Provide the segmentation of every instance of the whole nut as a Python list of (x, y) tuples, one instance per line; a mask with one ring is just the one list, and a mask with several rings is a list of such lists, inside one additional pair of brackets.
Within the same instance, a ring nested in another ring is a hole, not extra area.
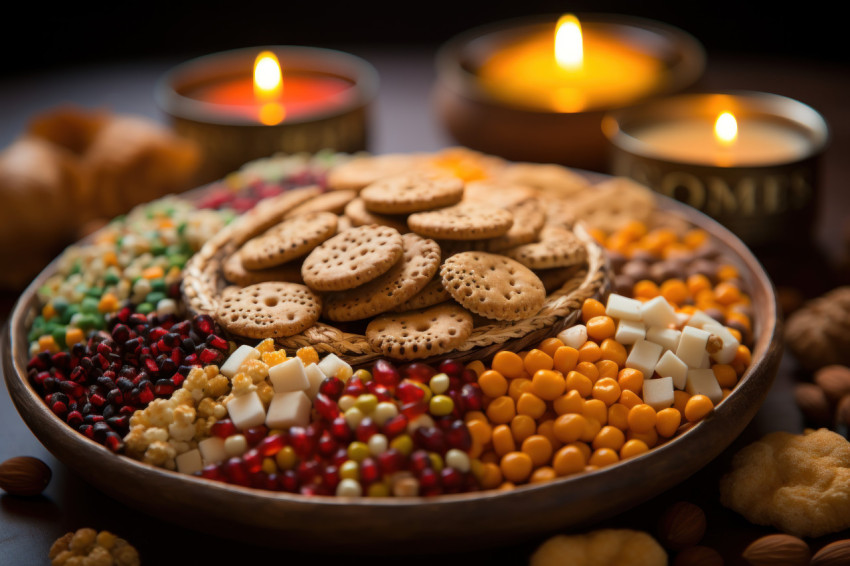
[(673, 561), (672, 566), (724, 566), (724, 560), (718, 551), (712, 548), (703, 546), (691, 546), (678, 553)]
[(850, 564), (850, 539), (844, 539), (828, 544), (818, 551), (812, 558), (810, 566), (837, 566)]
[(698, 544), (706, 532), (706, 517), (704, 512), (698, 505), (685, 501), (681, 501), (674, 504), (664, 512), (659, 521), (658, 528), (658, 537), (661, 544), (672, 550), (678, 550)]
[(0, 464), (0, 488), (10, 494), (21, 496), (34, 496), (40, 494), (50, 482), (52, 475), (50, 468), (42, 461), (37, 458), (25, 456), (11, 458)]
[(811, 556), (811, 552), (806, 542), (797, 537), (785, 534), (774, 534), (762, 537), (751, 543), (742, 554), (743, 558), (753, 566), (807, 566)]
[(818, 426), (829, 426), (831, 423), (831, 408), (830, 403), (823, 389), (817, 385), (810, 383), (797, 383), (794, 389), (794, 397), (797, 405), (806, 420), (813, 425)]
[(814, 382), (823, 389), (827, 397), (833, 402), (838, 402), (841, 398), (850, 393), (850, 368), (842, 365), (829, 365), (817, 370), (814, 376)]
[(836, 409), (835, 414), (836, 423), (845, 425), (846, 426), (850, 426), (850, 395), (845, 395), (839, 402)]

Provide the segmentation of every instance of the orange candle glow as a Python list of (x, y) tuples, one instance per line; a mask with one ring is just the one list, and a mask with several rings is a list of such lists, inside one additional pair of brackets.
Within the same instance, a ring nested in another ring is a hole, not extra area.
[(527, 36), (502, 47), (483, 63), (478, 73), (481, 85), (493, 96), (509, 104), (556, 112), (573, 112), (621, 106), (652, 93), (662, 81), (664, 70), (662, 61), (602, 26), (582, 26), (575, 16), (567, 15), (560, 19), (555, 29)]

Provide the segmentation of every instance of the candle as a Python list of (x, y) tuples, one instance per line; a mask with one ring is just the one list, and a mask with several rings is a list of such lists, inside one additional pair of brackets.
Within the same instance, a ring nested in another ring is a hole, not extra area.
[(795, 100), (767, 93), (735, 92), (731, 93), (693, 94), (665, 98), (608, 113), (603, 120), (603, 130), (610, 143), (610, 173), (635, 179), (664, 195), (685, 203), (711, 216), (754, 247), (807, 237), (815, 218), (817, 183), (817, 162), (827, 143), (828, 133), (826, 123), (815, 110)]
[(495, 97), (509, 104), (556, 112), (578, 112), (593, 108), (606, 108), (617, 107), (647, 96), (660, 86), (665, 70), (662, 60), (643, 45), (630, 39), (614, 26), (601, 25), (591, 22), (584, 28), (575, 16), (565, 15), (552, 28), (540, 30), (514, 40), (492, 54), (483, 64), (478, 73), (482, 86)]
[(186, 62), (169, 71), (158, 83), (155, 93), (160, 108), (170, 117), (177, 132), (197, 142), (202, 150), (203, 162), (198, 182), (203, 183), (221, 178), (249, 161), (281, 153), (316, 152), (326, 150), (350, 153), (367, 149), (368, 129), (368, 108), (377, 95), (378, 73), (368, 62), (349, 54), (333, 50), (298, 46), (275, 46), (260, 48), (246, 48), (207, 55)]

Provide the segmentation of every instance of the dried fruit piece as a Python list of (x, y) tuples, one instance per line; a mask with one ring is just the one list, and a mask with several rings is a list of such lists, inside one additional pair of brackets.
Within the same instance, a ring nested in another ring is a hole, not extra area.
[(812, 555), (806, 542), (795, 536), (784, 534), (774, 534), (762, 537), (751, 543), (742, 554), (743, 558), (753, 566), (807, 566)]
[(0, 487), (9, 494), (21, 496), (34, 496), (40, 494), (48, 485), (52, 476), (52, 471), (44, 462), (34, 457), (23, 456), (11, 458), (0, 464)]
[(672, 550), (680, 550), (698, 544), (706, 532), (706, 517), (704, 511), (698, 506), (685, 500), (676, 503), (666, 510), (659, 521), (658, 532), (659, 541), (666, 547)]
[(836, 566), (850, 564), (850, 539), (844, 539), (829, 544), (820, 549), (812, 558), (810, 566)]

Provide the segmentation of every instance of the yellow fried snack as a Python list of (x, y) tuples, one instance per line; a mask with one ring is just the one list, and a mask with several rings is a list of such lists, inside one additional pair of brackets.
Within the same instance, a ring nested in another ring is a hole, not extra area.
[(561, 566), (567, 564), (575, 566), (666, 566), (668, 562), (667, 554), (658, 542), (650, 535), (641, 531), (626, 529), (601, 529), (584, 534), (568, 535), (557, 535), (548, 539), (534, 552), (529, 562), (530, 566)]
[(771, 433), (739, 451), (733, 459), (732, 468), (720, 481), (721, 504), (739, 513), (752, 523), (773, 526), (787, 533), (802, 537), (816, 537), (850, 528), (850, 444), (844, 437), (826, 428), (800, 435), (782, 432)]

